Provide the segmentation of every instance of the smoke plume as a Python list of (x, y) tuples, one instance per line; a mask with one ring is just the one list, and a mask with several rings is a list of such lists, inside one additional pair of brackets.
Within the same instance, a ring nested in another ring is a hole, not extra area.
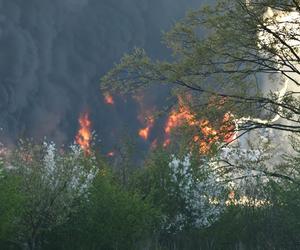
[(78, 119), (80, 112), (89, 111), (93, 122), (93, 127), (101, 139), (109, 144), (112, 139), (118, 132), (119, 128), (125, 124), (133, 131), (138, 131), (138, 125), (133, 125), (136, 121), (136, 105), (129, 101), (127, 105), (114, 108), (106, 106), (99, 89), (99, 79), (126, 52), (130, 51), (134, 46), (143, 47), (155, 58), (163, 58), (169, 54), (160, 43), (161, 31), (167, 30), (174, 21), (183, 16), (187, 8), (196, 7), (201, 3), (195, 0), (182, 1), (178, 0), (50, 0), (46, 1), (34, 0), (0, 0), (0, 109), (0, 141), (5, 142), (12, 142), (21, 137), (32, 137), (40, 140), (45, 136), (59, 143), (65, 143), (73, 140), (78, 128)]

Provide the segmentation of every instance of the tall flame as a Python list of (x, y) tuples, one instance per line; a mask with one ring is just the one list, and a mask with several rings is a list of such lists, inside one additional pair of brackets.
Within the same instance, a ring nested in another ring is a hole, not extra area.
[(85, 112), (81, 114), (79, 118), (79, 122), (80, 128), (76, 136), (76, 142), (82, 149), (85, 153), (87, 155), (91, 153), (91, 148), (90, 150), (92, 137), (91, 128), (91, 122), (89, 118), (89, 114), (86, 112)]

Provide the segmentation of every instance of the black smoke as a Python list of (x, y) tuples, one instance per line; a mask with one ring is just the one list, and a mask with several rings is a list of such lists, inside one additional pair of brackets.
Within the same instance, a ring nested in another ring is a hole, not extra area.
[(93, 127), (104, 144), (110, 145), (119, 132), (121, 127), (129, 127), (131, 131), (135, 131), (139, 126), (136, 117), (137, 108), (132, 101), (128, 101), (128, 105), (120, 105), (115, 108), (105, 105), (99, 87), (99, 80), (103, 74), (113, 66), (125, 52), (129, 51), (135, 46), (145, 48), (152, 57), (164, 59), (169, 53), (160, 42), (161, 30), (167, 30), (178, 18), (183, 17), (186, 10), (193, 7), (198, 7), (200, 2), (195, 0), (45, 0), (0, 0), (0, 142), (13, 142), (19, 137), (32, 137), (38, 139), (46, 137), (59, 143), (67, 143), (73, 140), (78, 127), (77, 119), (80, 113), (86, 110), (90, 111), (93, 122)]

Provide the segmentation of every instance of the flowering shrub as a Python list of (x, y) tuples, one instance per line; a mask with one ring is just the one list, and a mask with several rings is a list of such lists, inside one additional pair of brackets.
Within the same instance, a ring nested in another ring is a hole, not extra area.
[(96, 164), (96, 160), (95, 156), (91, 156), (88, 158), (84, 156), (84, 152), (82, 150), (78, 145), (74, 144), (70, 146), (70, 151), (66, 154), (58, 154), (54, 143), (44, 143), (45, 151), (44, 160), (43, 158), (44, 166), (43, 164), (45, 173), (42, 177), (49, 187), (54, 188), (58, 185), (60, 178), (65, 179), (66, 183), (66, 190), (74, 197), (84, 195), (88, 190), (98, 171)]
[(245, 139), (240, 141), (235, 145), (230, 145), (222, 149), (219, 155), (213, 160), (218, 162), (218, 163), (223, 170), (222, 174), (224, 181), (230, 182), (232, 187), (241, 193), (250, 192), (251, 195), (261, 195), (265, 185), (269, 180), (267, 173), (273, 171), (277, 159), (272, 154), (277, 155), (279, 159), (281, 156), (276, 153), (276, 145), (271, 143), (272, 138), (268, 129), (251, 134), (252, 138), (248, 141)]
[(216, 170), (211, 165), (205, 164), (199, 167), (197, 171), (192, 169), (191, 162), (191, 156), (187, 154), (182, 161), (174, 156), (169, 164), (170, 175), (172, 184), (170, 192), (173, 196), (178, 198), (182, 202), (183, 206), (172, 218), (166, 218), (165, 229), (169, 231), (180, 231), (187, 227), (198, 228), (202, 228), (210, 226), (213, 222), (217, 220), (224, 209), (225, 202), (224, 197), (225, 187), (218, 180)]
[(98, 170), (95, 156), (91, 155), (87, 157), (78, 145), (71, 145), (68, 151), (58, 150), (53, 142), (49, 143), (45, 142), (41, 145), (27, 143), (21, 143), (19, 147), (10, 153), (5, 160), (6, 169), (12, 175), (16, 175), (20, 181), (19, 184), (19, 192), (24, 198), (24, 203), (22, 207), (22, 214), (17, 221), (20, 233), (19, 238), (24, 240), (24, 242), (28, 242), (28, 247), (34, 249), (41, 235), (46, 231), (50, 231), (54, 228), (66, 222), (72, 213), (76, 212), (82, 202), (88, 200), (89, 189), (98, 172)]

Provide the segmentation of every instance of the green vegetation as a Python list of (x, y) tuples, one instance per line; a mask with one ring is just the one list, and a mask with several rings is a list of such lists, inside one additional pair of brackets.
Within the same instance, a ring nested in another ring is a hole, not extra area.
[[(175, 95), (181, 97), (181, 105), (188, 109), (192, 126), (183, 126), (173, 134), (177, 141), (167, 149), (159, 147), (151, 152), (140, 166), (131, 159), (136, 150), (129, 137), (119, 145), (114, 166), (92, 151), (84, 153), (77, 144), (67, 149), (57, 149), (53, 143), (36, 144), (31, 142), (21, 142), (15, 149), (4, 151), (0, 163), (0, 249), (102, 249), (109, 250), (136, 249), (171, 250), (210, 249), (300, 249), (300, 194), (299, 89), (299, 26), (299, 19), (288, 19), (282, 28), (283, 17), (289, 12), (298, 17), (300, 10), (299, 2), (295, 0), (289, 1), (263, 0), (259, 1), (221, 0), (214, 5), (192, 12), (165, 35), (165, 42), (174, 52), (174, 60), (170, 62), (152, 62), (143, 50), (137, 48), (132, 55), (127, 55), (103, 78), (102, 87), (105, 91), (134, 92), (154, 84), (170, 84)], [(196, 144), (206, 132), (197, 119), (206, 119), (216, 126), (224, 121), (225, 113), (229, 117), (223, 125), (241, 134), (259, 129), (247, 143), (224, 145), (224, 140), (213, 140), (213, 132), (206, 139), (214, 142), (204, 154)], [(278, 83), (280, 77), (286, 77), (287, 91), (276, 91), (264, 93), (265, 85)], [(278, 152), (271, 132), (275, 129), (286, 131), (284, 143)], [(286, 147), (288, 152), (280, 152)], [(195, 140), (195, 132), (199, 140)]]
[[(34, 145), (25, 143), (19, 146), (22, 150), (17, 149), (6, 156), (2, 167), (0, 197), (0, 226), (0, 249), (232, 249), (236, 248), (257, 249), (293, 249), (298, 246), (300, 233), (300, 194), (299, 185), (290, 181), (268, 178), (265, 184), (249, 175), (247, 181), (232, 184), (233, 180), (222, 179), (223, 173), (216, 169), (213, 161), (189, 155), (178, 158), (159, 149), (153, 152), (145, 162), (143, 168), (135, 171), (130, 175), (128, 185), (124, 186), (117, 172), (112, 171), (110, 167), (92, 154), (87, 156), (76, 146), (72, 146), (69, 152), (58, 151), (53, 144)], [(295, 168), (299, 163), (298, 156), (288, 158), (294, 160)], [(36, 170), (37, 165), (40, 171)]]

